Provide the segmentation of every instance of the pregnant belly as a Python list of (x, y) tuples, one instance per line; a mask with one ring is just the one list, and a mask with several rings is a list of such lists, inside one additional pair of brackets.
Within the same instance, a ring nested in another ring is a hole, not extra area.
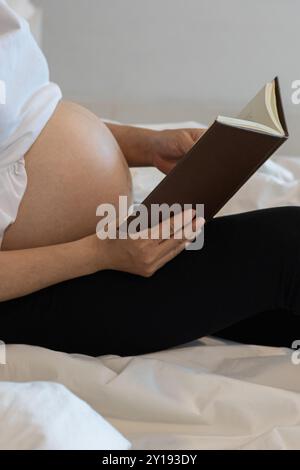
[(28, 186), (21, 204), (16, 222), (5, 233), (2, 249), (18, 249), (66, 242), (78, 239), (95, 232), (97, 223), (96, 210), (101, 203), (112, 203), (117, 208), (120, 195), (127, 196), (131, 203), (131, 180), (129, 170), (121, 149), (106, 125), (97, 117), (84, 108), (73, 103), (61, 102), (46, 127), (25, 157), (28, 180)]

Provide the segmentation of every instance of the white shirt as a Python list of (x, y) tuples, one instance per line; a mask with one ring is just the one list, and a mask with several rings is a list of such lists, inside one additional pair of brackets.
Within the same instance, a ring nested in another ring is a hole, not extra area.
[(31, 34), (28, 23), (11, 9), (4, 0), (0, 0), (0, 137), (0, 246), (6, 228), (16, 220), (18, 209), (26, 188), (27, 180), (24, 157), (43, 129), (52, 115), (62, 95), (59, 87), (49, 81), (49, 69), (45, 58)]

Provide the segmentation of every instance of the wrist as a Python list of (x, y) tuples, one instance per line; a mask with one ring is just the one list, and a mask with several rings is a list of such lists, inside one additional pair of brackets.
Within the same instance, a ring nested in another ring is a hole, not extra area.
[(153, 166), (153, 146), (155, 139), (156, 131), (147, 128), (123, 125), (111, 124), (107, 124), (107, 125), (113, 134), (119, 145), (130, 167), (131, 166)]
[(153, 160), (154, 152), (153, 150), (155, 142), (155, 138), (157, 131), (149, 129), (139, 127), (133, 128), (135, 131), (136, 139), (134, 149), (136, 155), (136, 159), (138, 162), (138, 166), (153, 166)]
[(110, 251), (107, 242), (110, 240), (102, 240), (98, 238), (97, 234), (94, 234), (85, 238), (83, 241), (85, 245), (85, 249), (88, 268), (91, 274), (100, 271), (110, 269), (109, 253)]

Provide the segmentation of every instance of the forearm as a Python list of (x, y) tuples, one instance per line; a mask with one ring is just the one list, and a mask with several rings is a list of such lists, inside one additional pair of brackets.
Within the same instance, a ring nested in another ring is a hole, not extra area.
[(130, 167), (145, 166), (152, 166), (153, 164), (151, 156), (151, 140), (155, 131), (148, 129), (138, 127), (107, 123), (106, 124), (118, 142)]
[(46, 247), (14, 251), (0, 252), (0, 302), (20, 297), (61, 282), (67, 280), (93, 273), (100, 268), (96, 264), (94, 254), (95, 236), (85, 238), (76, 242)]

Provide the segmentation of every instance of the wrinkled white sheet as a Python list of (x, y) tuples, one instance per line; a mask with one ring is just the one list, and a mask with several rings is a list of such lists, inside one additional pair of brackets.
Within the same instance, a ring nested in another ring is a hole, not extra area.
[[(70, 355), (27, 346), (8, 346), (6, 366), (0, 366), (0, 380), (13, 381), (55, 381), (63, 384), (107, 419), (133, 444), (133, 449), (300, 449), (300, 366), (292, 363), (292, 350), (238, 345), (206, 338), (191, 345), (163, 352), (137, 357), (122, 358), (115, 356), (106, 356), (99, 358)], [(300, 200), (300, 157), (278, 157), (268, 162), (223, 209), (221, 213), (231, 213), (278, 205), (298, 205)], [(132, 170), (135, 176), (136, 200), (140, 200), (162, 178), (155, 170)], [(295, 333), (295, 339), (300, 339), (300, 331)]]
[(292, 350), (228, 344), (210, 338), (188, 346), (138, 357), (121, 358), (116, 356), (105, 356), (98, 358), (70, 355), (27, 346), (8, 346), (8, 365), (0, 368), (0, 380), (29, 381), (52, 381), (62, 383), (74, 393), (88, 403), (124, 435), (133, 445), (134, 449), (300, 449), (300, 366), (292, 363)]
[(130, 448), (130, 443), (86, 403), (73, 394), (61, 384), (56, 383), (35, 381), (27, 383), (0, 382), (0, 450), (126, 450)]

